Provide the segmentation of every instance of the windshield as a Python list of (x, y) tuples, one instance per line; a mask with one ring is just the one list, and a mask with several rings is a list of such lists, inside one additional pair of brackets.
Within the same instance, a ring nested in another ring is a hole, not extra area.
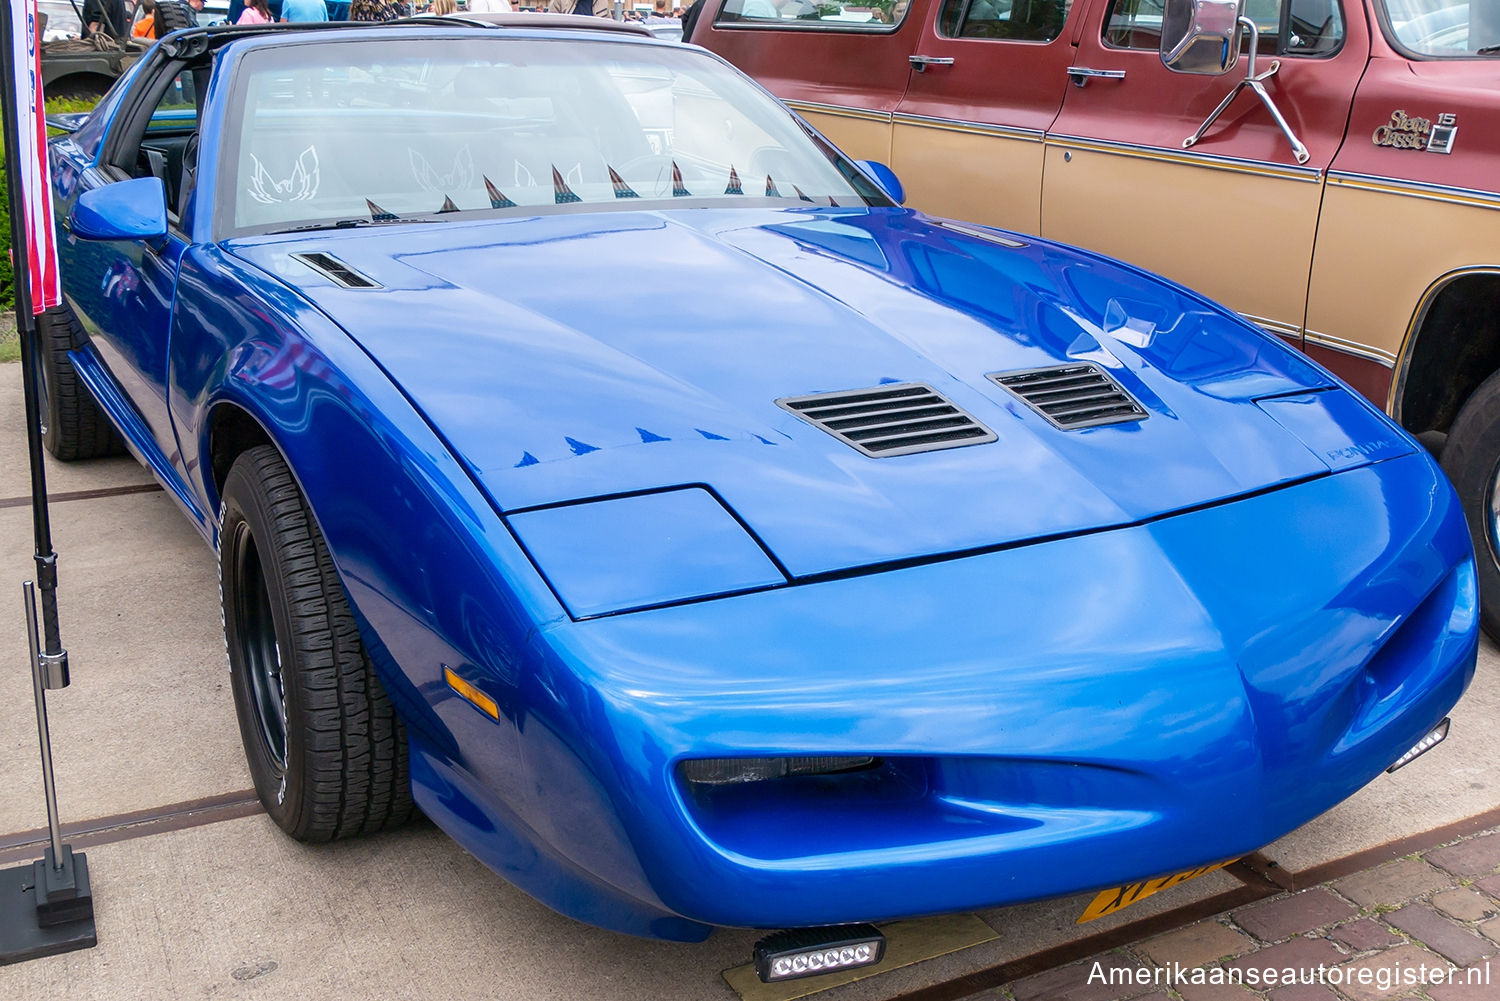
[(1493, 0), (1435, 0), (1382, 0), (1394, 40), (1400, 47), (1416, 55), (1443, 57), (1472, 57), (1478, 55), (1500, 55), (1500, 4)]
[(80, 30), (78, 12), (67, 0), (39, 0), (37, 6), (38, 14), (46, 17), (42, 41), (47, 42), (78, 36)]
[(233, 235), (414, 220), (443, 221), (475, 214), (524, 215), (623, 208), (739, 204), (888, 204), (869, 181), (736, 71), (703, 53), (679, 47), (586, 39), (409, 37), (289, 44), (249, 52), (238, 74), (222, 147), (219, 205)]

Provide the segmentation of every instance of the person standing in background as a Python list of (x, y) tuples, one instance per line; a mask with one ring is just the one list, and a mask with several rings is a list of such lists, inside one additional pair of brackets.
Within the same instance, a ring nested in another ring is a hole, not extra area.
[(83, 0), (80, 37), (87, 38), (97, 33), (118, 39), (130, 38), (130, 14), (123, 0)]
[(379, 22), (395, 20), (403, 16), (401, 12), (391, 0), (354, 0), (350, 5), (348, 20), (352, 21)]
[(282, 0), (280, 21), (300, 23), (321, 22), (329, 20), (329, 12), (325, 0)]
[(248, 0), (240, 16), (234, 23), (238, 25), (244, 25), (267, 24), (272, 23), (273, 19), (266, 0)]
[(704, 0), (694, 0), (684, 11), (681, 16), (682, 29), (683, 33), (682, 42), (690, 42), (696, 22), (705, 5)]
[[(181, 10), (189, 26), (199, 26), (199, 17), (204, 7), (204, 0), (158, 0), (158, 9), (164, 1)], [(157, 33), (161, 35), (168, 33), (163, 31)]]
[(138, 9), (144, 14), (133, 24), (130, 34), (133, 38), (155, 39), (156, 35), (155, 30), (155, 0), (140, 0)]
[(513, 8), (509, 0), (469, 0), (465, 11), (472, 13), (491, 13), (512, 12)]
[(613, 0), (549, 0), (546, 10), (550, 13), (567, 13), (589, 16), (613, 18)]

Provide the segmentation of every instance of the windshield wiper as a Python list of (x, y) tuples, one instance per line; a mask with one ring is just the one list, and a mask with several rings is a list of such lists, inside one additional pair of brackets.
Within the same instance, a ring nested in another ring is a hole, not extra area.
[(352, 218), (327, 222), (310, 223), (275, 231), (277, 233), (290, 233), (321, 230), (358, 228), (362, 227), (407, 222), (431, 223), (443, 221), (435, 218), (416, 218), (402, 217), (381, 207), (366, 197), (366, 202), (370, 215), (366, 218)]
[(437, 223), (443, 220), (431, 218), (412, 218), (390, 217), (388, 218), (357, 218), (305, 224), (279, 230), (271, 231), (271, 235), (322, 230), (347, 229), (403, 223)]
[(1500, 44), (1494, 44), (1481, 47), (1475, 50), (1476, 55), (1487, 55), (1500, 54)]

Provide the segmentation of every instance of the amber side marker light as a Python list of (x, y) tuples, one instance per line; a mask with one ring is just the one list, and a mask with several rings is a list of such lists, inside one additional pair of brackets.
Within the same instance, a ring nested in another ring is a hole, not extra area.
[(499, 721), (499, 710), (496, 702), (473, 685), (456, 674), (452, 669), (444, 666), (444, 675), (446, 682), (453, 691), (476, 707), (493, 720)]
[(780, 931), (761, 940), (754, 947), (754, 964), (759, 980), (767, 983), (788, 980), (878, 964), (884, 956), (885, 942), (884, 934), (870, 924), (856, 924)]
[(1446, 739), (1450, 728), (1451, 718), (1444, 718), (1436, 727), (1386, 769), (1386, 773), (1391, 773), (1410, 763)]

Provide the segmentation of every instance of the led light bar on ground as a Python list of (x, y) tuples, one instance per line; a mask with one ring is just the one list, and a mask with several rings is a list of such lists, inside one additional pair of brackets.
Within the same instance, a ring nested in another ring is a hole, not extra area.
[(1385, 770), (1389, 774), (1410, 763), (1443, 741), (1447, 737), (1451, 723), (1451, 718), (1444, 718), (1436, 727)]
[(754, 951), (754, 964), (759, 980), (770, 983), (878, 964), (884, 956), (885, 939), (883, 934), (871, 924), (858, 924), (781, 931), (757, 942)]

